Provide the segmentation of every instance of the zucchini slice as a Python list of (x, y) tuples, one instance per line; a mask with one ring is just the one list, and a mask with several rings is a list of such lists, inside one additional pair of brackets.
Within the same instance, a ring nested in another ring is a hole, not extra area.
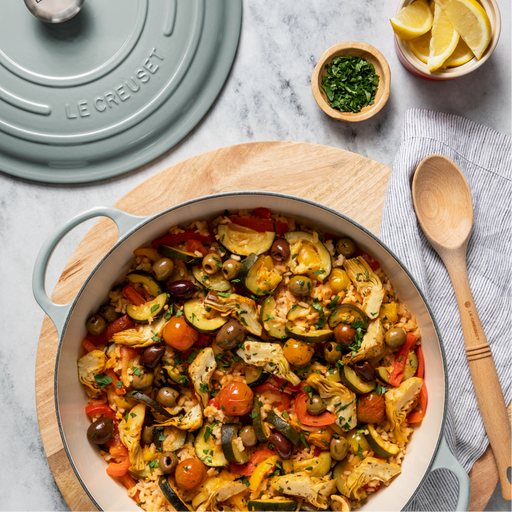
[[(365, 431), (364, 435), (368, 443), (373, 450), (380, 456), (384, 458), (388, 458), (398, 454), (400, 449), (397, 445), (389, 442), (383, 439), (378, 433), (372, 424), (369, 424), (364, 427), (362, 427)], [(368, 431), (368, 434), (365, 433)]]
[(309, 343), (321, 343), (329, 340), (333, 338), (334, 334), (332, 330), (326, 329), (322, 329), (305, 333), (300, 330), (295, 326), (293, 322), (287, 322), (285, 328), (285, 332), (287, 336), (297, 340)]
[(341, 304), (336, 307), (329, 317), (329, 325), (333, 330), (338, 324), (342, 323), (351, 324), (356, 321), (359, 320), (364, 323), (366, 329), (369, 323), (368, 317), (365, 312), (358, 307), (354, 305), (350, 304)]
[(206, 465), (212, 467), (225, 467), (229, 464), (220, 445), (216, 444), (216, 440), (212, 434), (212, 424), (205, 423), (195, 438), (194, 446), (197, 457)]
[(234, 442), (237, 436), (238, 424), (224, 424), (221, 428), (221, 444), (223, 453), (228, 462), (231, 462), (237, 464), (243, 464), (249, 461), (249, 457), (245, 451), (241, 452), (235, 444)]
[(389, 384), (390, 371), (391, 367), (377, 367), (376, 369), (375, 367), (375, 372), (378, 378), (382, 381), (387, 384)]
[(311, 233), (300, 231), (294, 231), (292, 232), (287, 232), (284, 236), (290, 245), (290, 257), (286, 262), (293, 274), (306, 274), (322, 283), (327, 279), (331, 272), (332, 268), (331, 256), (325, 246), (319, 239), (315, 243), (315, 238)]
[(159, 480), (159, 486), (164, 496), (167, 500), (177, 512), (183, 512), (192, 511), (193, 509), (184, 503), (179, 496), (177, 492), (174, 488), (174, 484), (171, 484), (166, 476), (161, 476)]
[(199, 332), (204, 334), (208, 334), (218, 330), (228, 321), (228, 317), (223, 317), (218, 314), (214, 314), (214, 312), (206, 312), (204, 308), (203, 300), (196, 298), (186, 301), (183, 307), (184, 315), (186, 322)]
[(163, 313), (168, 297), (167, 293), (162, 293), (156, 297), (156, 298), (141, 305), (137, 306), (131, 304), (127, 306), (126, 311), (129, 317), (135, 322), (141, 324), (146, 324), (149, 322), (149, 318), (155, 318)]
[(286, 339), (287, 337), (283, 324), (275, 321), (275, 313), (276, 305), (275, 300), (273, 296), (268, 296), (263, 302), (261, 309), (261, 313), (260, 318), (266, 332), (270, 337), (278, 339)]
[(245, 375), (247, 384), (250, 387), (256, 387), (262, 384), (267, 381), (270, 376), (270, 373), (266, 371), (261, 367), (251, 366), (253, 365), (247, 365), (245, 369)]
[[(131, 394), (127, 395), (128, 397), (145, 404), (151, 409), (158, 414), (167, 418), (171, 418), (174, 416), (164, 408), (157, 402), (152, 398), (146, 394), (142, 392), (138, 391), (133, 391)], [(181, 408), (180, 409), (176, 412), (180, 412)]]
[(293, 500), (286, 498), (280, 498), (276, 497), (271, 499), (266, 499), (248, 500), (248, 511), (273, 511), (277, 512), (286, 511), (294, 511), (297, 507), (297, 502)]
[(146, 288), (152, 297), (156, 297), (165, 291), (161, 283), (156, 279), (154, 275), (149, 272), (138, 270), (127, 275), (126, 278), (133, 285), (137, 285), (133, 287), (137, 290), (137, 286), (142, 286)]
[(232, 253), (243, 256), (249, 256), (252, 252), (256, 255), (262, 254), (270, 249), (276, 236), (275, 232), (258, 232), (242, 226), (232, 223), (230, 224), (222, 224), (218, 225), (218, 234), (220, 237), (220, 242)]
[[(414, 376), (417, 370), (419, 362), (415, 351), (411, 350), (408, 354), (406, 364), (404, 368), (404, 376), (402, 382)], [(375, 371), (379, 379), (389, 385), (389, 378), (392, 367), (376, 367)]]
[(261, 407), (261, 403), (257, 397), (255, 397), (251, 416), (253, 419), (253, 427), (255, 431), (256, 436), (259, 442), (263, 443), (267, 442), (269, 436), (268, 427), (262, 420), (260, 411)]
[(170, 258), (174, 258), (182, 261), (187, 264), (195, 263), (199, 265), (202, 261), (203, 257), (199, 257), (195, 254), (184, 251), (168, 246), (164, 245), (160, 245), (158, 248), (158, 252), (163, 255)]
[(353, 369), (346, 365), (341, 368), (339, 375), (342, 383), (349, 389), (357, 394), (362, 394), (371, 392), (376, 386), (375, 380), (368, 382), (362, 381)]
[(194, 277), (199, 284), (207, 289), (211, 289), (216, 291), (225, 292), (230, 291), (231, 285), (229, 281), (224, 278), (222, 272), (219, 272), (213, 275), (209, 275), (205, 272), (203, 268), (197, 266), (193, 266), (191, 270)]
[(274, 267), (272, 258), (268, 256), (260, 258), (253, 253), (251, 253), (242, 264), (240, 270), (240, 279), (243, 286), (248, 292), (258, 296), (263, 296), (272, 293), (282, 281), (282, 276), (272, 271)]
[(332, 459), (327, 445), (327, 451), (323, 451), (316, 457), (310, 459), (299, 461), (295, 461), (287, 460), (283, 461), (283, 468), (286, 473), (296, 473), (304, 471), (310, 477), (318, 477), (320, 478), (326, 475), (331, 469), (331, 465)]
[(270, 410), (267, 416), (266, 420), (272, 425), (291, 442), (295, 447), (299, 445), (300, 441), (300, 436), (298, 431), (274, 412), (273, 410)]

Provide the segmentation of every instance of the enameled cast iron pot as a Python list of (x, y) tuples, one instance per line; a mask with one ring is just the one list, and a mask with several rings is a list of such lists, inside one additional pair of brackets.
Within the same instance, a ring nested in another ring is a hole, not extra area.
[[(294, 216), (300, 221), (334, 234), (343, 234), (355, 240), (358, 246), (379, 261), (401, 299), (416, 316), (421, 333), (426, 372), (425, 377), (429, 395), (428, 412), (421, 426), (417, 427), (408, 446), (401, 473), (391, 484), (370, 497), (363, 509), (369, 511), (400, 510), (408, 504), (430, 471), (440, 468), (447, 468), (455, 474), (459, 482), (459, 495), (457, 510), (467, 510), (469, 502), (469, 477), (450, 452), (443, 436), (448, 397), (447, 374), (444, 350), (436, 323), (423, 295), (410, 274), (391, 252), (370, 232), (350, 219), (329, 208), (305, 199), (276, 193), (242, 192), (213, 195), (186, 202), (151, 217), (137, 217), (111, 207), (97, 207), (77, 215), (52, 233), (42, 247), (36, 261), (33, 277), (33, 290), (36, 300), (55, 325), (59, 335), (59, 344), (55, 373), (55, 399), (58, 421), (63, 443), (71, 464), (84, 489), (100, 510), (141, 510), (127, 495), (124, 487), (106, 474), (106, 465), (98, 450), (87, 441), (86, 431), (90, 423), (85, 413), (86, 395), (78, 379), (77, 361), (82, 354), (81, 342), (86, 333), (86, 320), (103, 303), (115, 280), (121, 281), (133, 258), (133, 250), (166, 232), (171, 226), (186, 223), (195, 219), (212, 219), (226, 209), (232, 211), (262, 207)], [(47, 297), (44, 287), (46, 269), (52, 252), (65, 234), (85, 220), (100, 216), (110, 217), (119, 228), (119, 240), (97, 265), (83, 285), (74, 301), (66, 305), (57, 305)]]

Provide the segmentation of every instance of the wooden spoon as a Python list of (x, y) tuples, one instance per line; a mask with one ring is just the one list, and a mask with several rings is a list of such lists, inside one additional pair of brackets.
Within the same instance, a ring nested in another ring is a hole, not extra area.
[(478, 314), (476, 310), (467, 275), (466, 252), (473, 222), (473, 213), (471, 193), (467, 181), (458, 167), (449, 159), (440, 155), (433, 155), (424, 159), (419, 165), (415, 173), (412, 186), (412, 195), (417, 217), (425, 235), (446, 266), (453, 285), (461, 318), (466, 354), (481, 415), (497, 464), (503, 499), (511, 500), (511, 485), (507, 477), (507, 470), (511, 465), (511, 432), (504, 399), (489, 345), (484, 334)]

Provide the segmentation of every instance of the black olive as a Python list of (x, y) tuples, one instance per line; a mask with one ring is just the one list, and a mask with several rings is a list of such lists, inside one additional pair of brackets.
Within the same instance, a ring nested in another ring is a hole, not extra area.
[(87, 436), (90, 441), (96, 444), (103, 444), (110, 440), (114, 438), (114, 429), (115, 423), (113, 419), (106, 417), (101, 417), (90, 425), (87, 431)]
[(168, 291), (170, 295), (177, 299), (182, 299), (191, 297), (197, 290), (195, 285), (191, 281), (185, 280), (179, 280), (175, 281), (168, 285)]
[(286, 459), (290, 457), (293, 452), (293, 445), (285, 436), (278, 432), (274, 432), (269, 438), (269, 442), (274, 445), (278, 454), (282, 459)]
[(165, 351), (165, 347), (161, 346), (150, 346), (144, 351), (139, 361), (139, 362), (153, 371), (160, 362)]
[(346, 258), (352, 258), (355, 254), (357, 250), (357, 246), (353, 240), (349, 238), (342, 238), (337, 242), (336, 249), (338, 253), (342, 255)]
[(116, 311), (114, 306), (108, 304), (101, 307), (98, 313), (100, 316), (104, 318), (106, 322), (110, 324), (111, 323), (118, 319), (119, 315)]
[(285, 261), (289, 258), (290, 254), (290, 248), (289, 243), (285, 239), (281, 238), (277, 238), (274, 242), (271, 248), (271, 257), (276, 261), (281, 262)]
[(244, 340), (245, 336), (246, 329), (238, 322), (234, 319), (231, 319), (219, 330), (216, 336), (216, 341), (219, 348), (224, 349), (233, 349), (240, 343)]
[(365, 382), (369, 382), (374, 380), (374, 369), (372, 365), (367, 361), (361, 361), (354, 364), (354, 370), (361, 379)]
[(94, 336), (98, 336), (102, 334), (106, 329), (107, 325), (105, 319), (99, 315), (93, 315), (87, 320), (86, 327), (89, 333)]

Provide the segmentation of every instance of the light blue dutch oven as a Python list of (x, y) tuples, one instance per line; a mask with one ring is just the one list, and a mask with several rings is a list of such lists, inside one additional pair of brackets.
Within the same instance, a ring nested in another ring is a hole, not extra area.
[[(55, 230), (48, 238), (41, 249), (36, 261), (33, 277), (33, 292), (37, 302), (54, 323), (59, 335), (59, 345), (55, 371), (55, 399), (58, 421), (63, 443), (73, 469), (88, 495), (100, 510), (140, 510), (118, 482), (107, 476), (105, 463), (97, 448), (87, 441), (86, 436), (89, 421), (84, 412), (86, 396), (77, 376), (77, 361), (82, 354), (81, 342), (86, 333), (86, 320), (105, 300), (113, 284), (121, 282), (132, 261), (134, 249), (166, 232), (171, 226), (186, 223), (196, 219), (212, 219), (225, 210), (253, 209), (261, 206), (293, 216), (300, 221), (334, 234), (343, 234), (355, 240), (360, 248), (369, 253), (379, 261), (401, 299), (415, 315), (421, 332), (426, 371), (425, 378), (429, 396), (428, 412), (423, 422), (415, 431), (403, 462), (402, 472), (389, 487), (384, 487), (368, 499), (362, 510), (368, 511), (401, 510), (407, 507), (430, 472), (442, 468), (452, 471), (459, 481), (459, 494), (457, 510), (468, 510), (470, 487), (468, 475), (450, 452), (444, 436), (448, 391), (447, 369), (444, 349), (439, 331), (431, 310), (413, 278), (391, 251), (370, 232), (342, 214), (312, 201), (278, 193), (242, 192), (212, 195), (186, 202), (151, 217), (137, 217), (111, 207), (97, 207), (79, 214)], [(55, 248), (64, 235), (85, 220), (106, 215), (115, 222), (119, 230), (119, 239), (93, 270), (72, 302), (64, 306), (52, 302), (45, 293), (45, 276), (48, 262)]]

